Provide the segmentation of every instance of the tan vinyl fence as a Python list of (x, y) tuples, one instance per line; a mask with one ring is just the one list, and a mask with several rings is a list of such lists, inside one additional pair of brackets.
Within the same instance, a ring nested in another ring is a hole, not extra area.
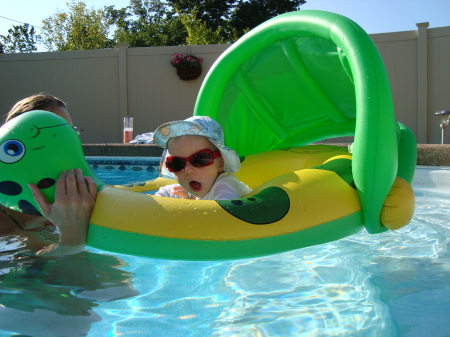
[[(134, 118), (134, 135), (152, 131), (163, 122), (191, 117), (199, 88), (208, 70), (219, 56), (230, 45), (216, 45), (128, 48), (124, 43), (116, 49), (23, 54), (0, 54), (0, 112), (3, 116), (16, 101), (33, 93), (48, 92), (67, 102), (74, 124), (86, 129), (82, 136), (83, 143), (120, 143), (122, 139), (122, 129), (123, 117), (129, 114)], [(441, 143), (441, 131), (438, 120), (434, 113), (441, 110), (450, 110), (450, 27), (428, 29), (428, 24), (418, 24), (418, 29), (411, 31), (371, 35), (376, 44), (385, 63), (391, 83), (397, 119), (412, 129), (420, 143)], [(203, 72), (199, 79), (191, 81), (181, 81), (169, 61), (171, 54), (176, 52), (204, 57)], [(446, 143), (450, 143), (450, 135), (446, 135)]]

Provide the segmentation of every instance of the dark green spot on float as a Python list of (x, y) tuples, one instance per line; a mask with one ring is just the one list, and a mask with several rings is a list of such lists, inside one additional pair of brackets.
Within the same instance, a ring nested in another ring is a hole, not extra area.
[(279, 221), (288, 213), (290, 206), (290, 202), (288, 194), (282, 189), (278, 187), (269, 187), (251, 197), (229, 200), (221, 200), (216, 202), (228, 213), (245, 222), (257, 225), (264, 225)]
[(1, 182), (0, 183), (0, 193), (6, 195), (11, 196), (15, 196), (21, 194), (23, 190), (21, 186), (17, 183), (13, 181), (3, 181)]

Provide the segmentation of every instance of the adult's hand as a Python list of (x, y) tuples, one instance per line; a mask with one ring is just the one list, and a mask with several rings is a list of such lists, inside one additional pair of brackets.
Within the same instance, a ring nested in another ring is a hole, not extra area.
[(43, 215), (46, 217), (58, 228), (60, 235), (58, 244), (53, 244), (38, 251), (36, 255), (66, 255), (78, 253), (83, 249), (86, 242), (87, 232), (90, 218), (94, 207), (97, 194), (97, 187), (93, 179), (89, 177), (84, 177), (80, 169), (61, 172), (56, 184), (55, 199), (54, 203), (49, 203), (36, 185), (29, 184), (35, 200), (41, 209)]

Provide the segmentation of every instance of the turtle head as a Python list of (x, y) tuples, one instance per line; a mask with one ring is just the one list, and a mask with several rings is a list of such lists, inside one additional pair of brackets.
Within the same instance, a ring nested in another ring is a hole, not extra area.
[(99, 182), (87, 164), (82, 148), (81, 140), (71, 124), (64, 119), (48, 111), (30, 111), (18, 116), (4, 124), (0, 129), (0, 203), (9, 208), (26, 213), (40, 215), (39, 209), (27, 184), (32, 183), (38, 186), (49, 202), (53, 202), (54, 198), (55, 185), (57, 178), (62, 171), (81, 167), (84, 175), (93, 177), (97, 183)]

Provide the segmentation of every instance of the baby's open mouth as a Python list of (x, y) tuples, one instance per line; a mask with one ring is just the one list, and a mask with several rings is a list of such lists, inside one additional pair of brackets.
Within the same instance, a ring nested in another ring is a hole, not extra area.
[(199, 192), (201, 190), (201, 186), (202, 186), (200, 182), (196, 181), (192, 181), (190, 182), (189, 183), (189, 184), (191, 188), (194, 192)]

